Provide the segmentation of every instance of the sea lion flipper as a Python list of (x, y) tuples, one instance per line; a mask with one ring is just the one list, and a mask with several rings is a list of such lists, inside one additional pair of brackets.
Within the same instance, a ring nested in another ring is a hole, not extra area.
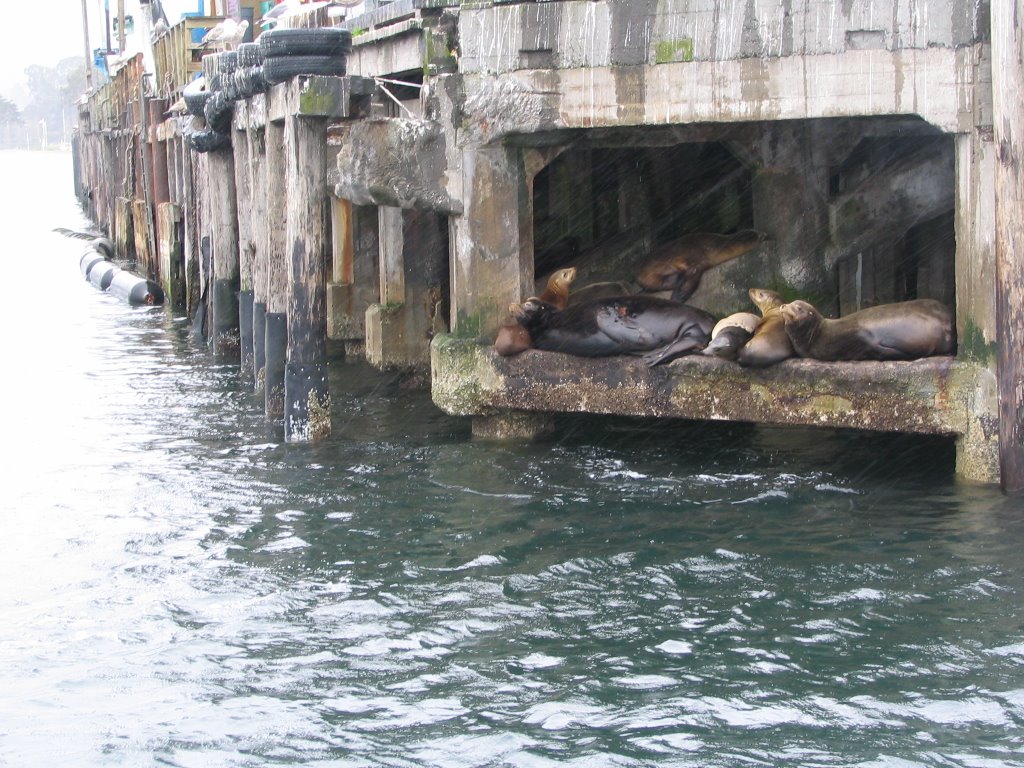
[(643, 355), (642, 358), (649, 368), (666, 363), (693, 352), (702, 350), (704, 346), (699, 340), (689, 336), (684, 336), (663, 347)]

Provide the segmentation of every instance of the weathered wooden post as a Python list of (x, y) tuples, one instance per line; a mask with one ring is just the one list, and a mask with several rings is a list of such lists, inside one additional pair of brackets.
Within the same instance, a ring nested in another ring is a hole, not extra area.
[[(272, 235), (285, 232), (283, 247), (272, 237), (269, 265), (266, 356), (268, 404), (271, 396), (271, 346), (273, 303), (281, 296), (278, 247), (284, 252), (287, 346), (283, 410), (285, 439), (291, 442), (318, 439), (331, 433), (326, 361), (326, 287), (331, 240), (326, 135), (328, 120), (354, 116), (353, 95), (361, 105), (373, 90), (373, 80), (345, 77), (301, 76), (275, 87), (268, 96), (267, 134), (268, 214)], [(286, 211), (286, 227), (275, 225)], [(282, 194), (280, 182), (287, 178), (286, 194)]]
[(331, 432), (330, 399), (327, 378), (326, 347), (326, 290), (328, 254), (330, 246), (330, 220), (326, 164), (326, 119), (318, 116), (289, 115), (286, 121), (285, 145), (288, 163), (286, 248), (288, 260), (288, 342), (285, 378), (285, 441), (302, 442), (326, 437)]
[(1009, 492), (1024, 490), (1024, 26), (1024, 0), (992, 0), (991, 10), (993, 116), (994, 140), (996, 147), (995, 197), (996, 223), (996, 300), (998, 352), (999, 409), (999, 447), (1002, 488)]
[(284, 385), (287, 348), (287, 280), (288, 270), (285, 258), (285, 229), (286, 225), (285, 188), (287, 180), (284, 147), (284, 122), (271, 122), (268, 115), (266, 126), (266, 214), (267, 227), (265, 339), (264, 344), (265, 356), (264, 377), (265, 409), (266, 417), (273, 422), (284, 416)]
[(253, 301), (252, 321), (254, 390), (263, 393), (266, 360), (267, 262), (267, 252), (269, 239), (266, 171), (265, 124), (249, 129), (249, 160), (251, 172), (252, 206), (252, 224), (254, 247), (252, 273)]
[(207, 153), (208, 163), (208, 188), (211, 217), (209, 224), (213, 256), (212, 313), (211, 340), (215, 356), (229, 358), (238, 355), (240, 345), (238, 299), (239, 282), (238, 225), (232, 148), (222, 148)]
[(253, 358), (253, 269), (254, 241), (252, 211), (254, 194), (253, 193), (248, 141), (248, 131), (244, 123), (239, 130), (232, 130), (237, 216), (239, 265), (238, 311), (240, 346), (240, 369), (243, 379), (251, 381), (254, 375)]

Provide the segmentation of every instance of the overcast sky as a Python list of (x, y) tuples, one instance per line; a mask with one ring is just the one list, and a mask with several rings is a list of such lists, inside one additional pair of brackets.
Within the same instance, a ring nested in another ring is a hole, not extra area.
[[(84, 41), (82, 19), (82, 0), (32, 0), (28, 2), (4, 1), (3, 6), (3, 29), (5, 33), (0, 41), (0, 95), (11, 99), (23, 106), (28, 94), (24, 84), (24, 68), (33, 64), (52, 66), (62, 59), (71, 56), (84, 56)], [(198, 10), (199, 0), (164, 0), (163, 5), (171, 24), (179, 19), (182, 11)], [(87, 0), (90, 16), (90, 25), (96, 38), (103, 38), (103, 14), (104, 0)], [(126, 13), (139, 13), (137, 0), (126, 0)], [(117, 0), (108, 0), (112, 16), (117, 14)], [(103, 44), (102, 40), (92, 40), (92, 48)]]

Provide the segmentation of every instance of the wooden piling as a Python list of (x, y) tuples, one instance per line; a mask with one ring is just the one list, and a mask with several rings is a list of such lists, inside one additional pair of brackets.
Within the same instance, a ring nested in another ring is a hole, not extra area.
[(214, 354), (221, 358), (234, 358), (240, 350), (239, 321), (237, 293), (239, 289), (239, 268), (236, 196), (232, 148), (221, 148), (208, 153), (208, 171), (207, 184), (211, 202), (209, 227), (213, 264), (211, 340)]
[(266, 123), (266, 156), (267, 256), (266, 260), (267, 282), (265, 325), (265, 369), (264, 384), (266, 417), (270, 420), (280, 420), (284, 414), (284, 397), (285, 367), (287, 352), (287, 288), (288, 270), (285, 254), (285, 231), (287, 215), (284, 197), (286, 174), (283, 121)]
[(1001, 485), (1006, 492), (1024, 491), (1024, 98), (1024, 30), (1018, 20), (1024, 19), (1024, 0), (992, 0), (991, 11), (993, 122), (996, 153), (995, 192), (996, 229), (996, 307), (998, 335), (999, 428)]
[(285, 143), (287, 158), (287, 213), (286, 246), (288, 260), (287, 359), (285, 378), (285, 440), (289, 442), (305, 442), (329, 436), (331, 429), (326, 354), (326, 290), (328, 254), (330, 247), (330, 219), (326, 159), (326, 120), (318, 117), (288, 116), (285, 123)]
[(248, 131), (244, 129), (232, 131), (237, 215), (239, 262), (239, 279), (238, 304), (240, 347), (240, 371), (244, 380), (252, 381), (254, 375), (253, 358), (253, 269), (254, 241), (252, 216), (253, 194), (248, 143)]
[(249, 130), (248, 150), (251, 173), (252, 205), (252, 230), (254, 246), (252, 269), (253, 303), (252, 323), (253, 329), (253, 375), (255, 391), (263, 393), (266, 359), (267, 263), (267, 244), (268, 240), (266, 163), (265, 126)]

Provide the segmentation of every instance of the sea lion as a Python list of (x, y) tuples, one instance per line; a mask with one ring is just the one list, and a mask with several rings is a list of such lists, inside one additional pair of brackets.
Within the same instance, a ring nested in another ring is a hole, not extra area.
[(515, 316), (519, 311), (519, 304), (512, 304), (509, 309), (513, 316), (504, 322), (498, 331), (494, 345), (495, 350), (499, 355), (506, 356), (516, 355), (532, 346), (532, 339), (528, 330)]
[(780, 310), (786, 331), (796, 352), (803, 357), (826, 361), (875, 360), (907, 360), (930, 356), (952, 354), (957, 344), (952, 312), (946, 305), (932, 299), (918, 299), (870, 307), (837, 319), (827, 319), (808, 302), (799, 300), (783, 305)]
[(713, 317), (703, 310), (657, 297), (640, 295), (630, 295), (570, 306), (561, 312), (536, 298), (527, 299), (519, 309), (519, 320), (528, 331), (535, 348), (589, 357), (617, 355), (640, 355), (650, 367), (664, 363), (686, 354), (700, 351), (708, 342), (714, 323)]
[(793, 356), (794, 352), (790, 339), (786, 332), (780, 309), (784, 302), (780, 294), (772, 290), (760, 288), (753, 288), (748, 291), (748, 295), (761, 312), (762, 317), (752, 337), (738, 352), (736, 360), (741, 366), (762, 367), (771, 365)]
[[(499, 329), (494, 345), (496, 352), (504, 357), (517, 354), (532, 346), (532, 339), (530, 333), (518, 318), (522, 306), (514, 303), (509, 306), (509, 316)], [(558, 270), (549, 276), (545, 289), (536, 300), (560, 310), (565, 308), (569, 299), (569, 287), (575, 278), (577, 272), (576, 268), (571, 267)]]
[(738, 312), (724, 318), (717, 323), (711, 333), (711, 341), (701, 353), (705, 355), (718, 357), (729, 360), (735, 360), (738, 352), (750, 339), (762, 318), (752, 312)]
[(576, 267), (570, 267), (557, 270), (549, 276), (545, 289), (538, 297), (541, 301), (551, 304), (559, 310), (565, 309), (569, 300), (569, 289), (576, 276), (577, 272)]
[(575, 289), (570, 295), (568, 302), (570, 306), (600, 299), (605, 299), (619, 297), (636, 293), (636, 286), (624, 281), (607, 281), (591, 283)]
[(729, 235), (710, 233), (690, 233), (656, 247), (650, 258), (639, 270), (636, 281), (644, 290), (652, 292), (672, 290), (671, 299), (680, 303), (689, 298), (698, 287), (703, 273), (708, 269), (726, 262), (752, 250), (767, 239), (765, 235), (753, 230), (743, 230)]

